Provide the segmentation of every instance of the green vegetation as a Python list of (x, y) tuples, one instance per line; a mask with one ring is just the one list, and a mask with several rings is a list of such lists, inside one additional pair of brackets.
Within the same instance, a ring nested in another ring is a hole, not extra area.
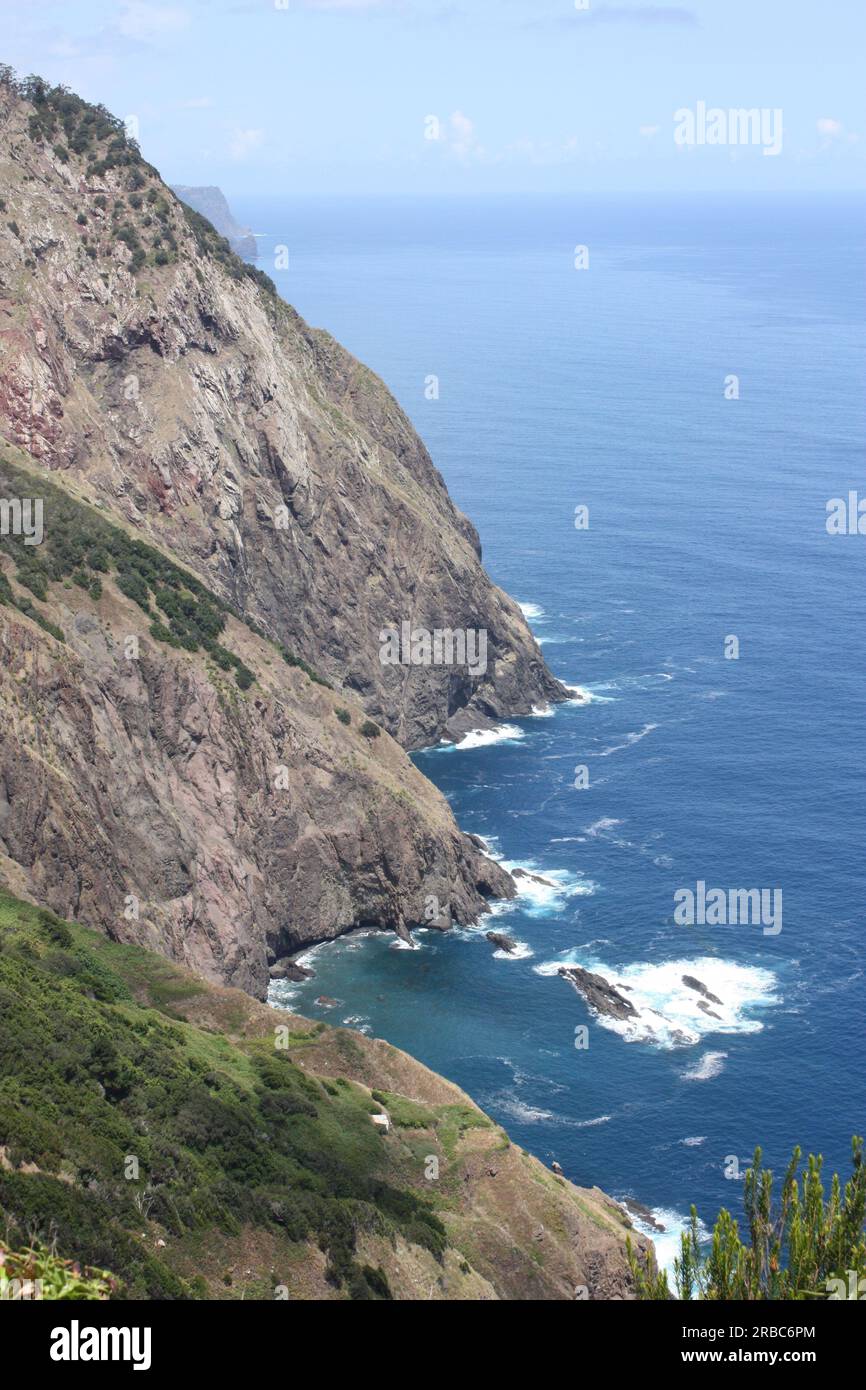
[(284, 661), (290, 666), (302, 670), (311, 681), (331, 690), (331, 684), (323, 678), (305, 661), (294, 654), (283, 646), (278, 646)]
[(351, 712), (343, 707), (338, 707), (335, 712), (338, 719), (343, 725), (347, 726), (351, 725)]
[(445, 1232), (428, 1196), (392, 1184), (382, 1136), (370, 1121), (370, 1094), (344, 1078), (326, 1086), (293, 1063), (269, 1035), (238, 1043), (171, 1017), (181, 996), (208, 988), (159, 958), (132, 946), (121, 946), (0, 892), (0, 1127), (6, 1157), (0, 1171), (0, 1216), (9, 1250), (48, 1249), (60, 1260), (69, 1260), (113, 1273), (112, 1292), (122, 1297), (179, 1299), (201, 1295), (201, 1281), (187, 1282), (170, 1266), (170, 1247), (195, 1231), (237, 1234), (242, 1226), (278, 1234), (284, 1242), (316, 1242), (327, 1255), (326, 1278), (352, 1299), (388, 1298), (386, 1276), (355, 1260), (355, 1242), (362, 1231), (393, 1239), (398, 1233), (440, 1257), (446, 1246)]
[[(755, 1301), (825, 1299), (835, 1290), (845, 1298), (850, 1285), (866, 1278), (866, 1167), (863, 1162), (863, 1139), (856, 1136), (852, 1142), (853, 1172), (843, 1191), (838, 1174), (833, 1175), (829, 1198), (825, 1199), (821, 1157), (809, 1156), (805, 1171), (800, 1175), (801, 1150), (796, 1148), (783, 1180), (778, 1208), (773, 1205), (773, 1173), (763, 1168), (761, 1150), (756, 1149), (752, 1166), (745, 1175), (744, 1203), (750, 1238), (745, 1243), (740, 1236), (737, 1222), (725, 1208), (719, 1213), (708, 1250), (702, 1253), (696, 1208), (692, 1205), (690, 1227), (682, 1236), (681, 1257), (675, 1261), (676, 1295), (682, 1299)], [(671, 1296), (666, 1277), (639, 1260), (629, 1242), (629, 1259), (639, 1296), (646, 1299), (665, 1299)]]
[[(76, 500), (42, 476), (38, 479), (0, 454), (0, 494), (7, 497), (42, 497), (44, 538), (41, 545), (25, 545), (22, 536), (0, 536), (0, 552), (15, 561), (15, 579), (43, 604), (49, 600), (49, 585), (70, 578), (98, 601), (102, 593), (102, 576), (113, 572), (118, 589), (137, 604), (151, 620), (150, 633), (154, 639), (191, 652), (203, 649), (221, 670), (233, 670), (239, 688), (248, 689), (256, 677), (241, 659), (218, 642), (230, 609), (193, 577), (154, 548), (132, 537), (87, 505)], [(63, 632), (43, 616), (26, 597), (16, 597), (6, 576), (0, 573), (0, 602), (27, 614), (59, 640), (63, 640)]]
[(216, 260), (233, 280), (251, 279), (274, 300), (278, 299), (277, 290), (272, 280), (265, 273), (236, 255), (231, 249), (229, 242), (219, 234), (207, 219), (179, 199), (182, 211), (195, 238), (198, 250), (201, 256)]
[(367, 719), (361, 724), (360, 731), (363, 736), (369, 739), (380, 737), (381, 729), (374, 721)]
[(38, 1297), (43, 1300), (103, 1301), (109, 1298), (118, 1285), (108, 1271), (86, 1267), (82, 1270), (76, 1262), (60, 1259), (54, 1251), (43, 1246), (30, 1247), (20, 1251), (7, 1250), (0, 1241), (0, 1297), (23, 1301)]

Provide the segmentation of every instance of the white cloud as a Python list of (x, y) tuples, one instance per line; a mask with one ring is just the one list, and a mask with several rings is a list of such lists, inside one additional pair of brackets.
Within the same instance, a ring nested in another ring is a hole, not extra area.
[(826, 137), (835, 138), (842, 135), (844, 128), (843, 123), (833, 118), (825, 117), (817, 120), (817, 129), (820, 134)]
[(483, 153), (475, 135), (474, 122), (461, 111), (456, 109), (449, 119), (449, 147), (460, 159), (464, 160)]
[(639, 133), (641, 137), (649, 138), (658, 134), (660, 130), (660, 125), (643, 125), (639, 127)]
[(387, 6), (392, 5), (392, 0), (302, 0), (307, 9), (320, 10), (361, 11), (385, 8)]
[(228, 153), (233, 160), (242, 161), (262, 145), (264, 138), (264, 133), (261, 129), (236, 127), (229, 142)]
[(142, 0), (125, 0), (120, 15), (117, 20), (117, 29), (126, 38), (145, 42), (174, 35), (186, 29), (190, 22), (190, 16), (187, 11), (177, 7), (152, 4)]

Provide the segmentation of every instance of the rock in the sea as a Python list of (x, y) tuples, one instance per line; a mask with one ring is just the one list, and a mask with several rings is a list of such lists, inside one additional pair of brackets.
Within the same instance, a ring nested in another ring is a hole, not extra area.
[(315, 1003), (323, 1007), (330, 1008), (335, 1007), (339, 1004), (337, 1000), (324, 995), (321, 995), (316, 998)]
[(517, 868), (512, 871), (512, 877), (516, 879), (527, 879), (547, 887), (555, 888), (557, 885), (552, 881), (522, 868)]
[(313, 971), (298, 964), (290, 958), (283, 958), (270, 967), (269, 975), (272, 980), (287, 979), (293, 982), (301, 982), (314, 976)]
[(721, 1016), (711, 1009), (703, 999), (699, 1001), (698, 1007), (709, 1016), (720, 1021), (721, 1021)]
[(622, 1204), (631, 1215), (641, 1221), (648, 1227), (656, 1232), (661, 1233), (665, 1232), (666, 1228), (664, 1224), (660, 1222), (651, 1210), (643, 1204), (635, 1199), (627, 1197), (622, 1200)]
[(486, 939), (492, 944), (498, 948), (510, 954), (514, 952), (516, 948), (516, 942), (508, 935), (491, 931), (486, 933)]
[(722, 1005), (722, 1001), (718, 997), (711, 993), (703, 983), (694, 977), (687, 975), (682, 975), (682, 983), (702, 995), (708, 1002)]
[(560, 967), (559, 974), (570, 982), (586, 1000), (590, 1007), (600, 1014), (621, 1020), (637, 1016), (637, 1010), (617, 989), (601, 976), (585, 970), (578, 966)]

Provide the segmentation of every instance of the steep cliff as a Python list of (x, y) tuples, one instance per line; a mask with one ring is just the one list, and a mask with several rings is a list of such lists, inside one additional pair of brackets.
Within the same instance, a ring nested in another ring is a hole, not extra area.
[[(317, 668), (337, 687), (354, 692), (368, 711), (406, 747), (418, 747), (485, 720), (529, 712), (533, 705), (566, 695), (547, 668), (516, 604), (490, 582), (481, 565), (477, 533), (452, 502), (419, 437), (384, 385), (326, 334), (311, 329), (276, 295), (266, 276), (238, 260), (205, 220), (184, 208), (106, 114), (65, 93), (29, 84), (27, 100), (8, 84), (0, 88), (0, 178), (5, 206), (0, 229), (0, 430), (44, 466), (74, 479), (89, 496), (183, 561), (208, 586)], [(405, 623), (424, 629), (487, 635), (485, 663), (383, 665), (381, 633)]]
[(0, 498), (41, 498), (44, 536), (39, 546), (11, 534), (0, 540), (0, 869), (14, 890), (61, 913), (99, 925), (114, 938), (146, 944), (216, 980), (224, 980), (264, 997), (269, 959), (366, 923), (404, 932), (413, 925), (468, 922), (486, 909), (486, 897), (513, 895), (512, 879), (458, 830), (446, 802), (394, 741), (349, 700), (227, 611), (183, 569), (54, 483), (20, 465), (24, 456), (0, 445)]
[(179, 199), (208, 220), (219, 234), (227, 240), (232, 251), (243, 259), (254, 262), (257, 258), (256, 239), (250, 229), (242, 226), (237, 222), (221, 189), (215, 186), (203, 186), (173, 185), (172, 190)]

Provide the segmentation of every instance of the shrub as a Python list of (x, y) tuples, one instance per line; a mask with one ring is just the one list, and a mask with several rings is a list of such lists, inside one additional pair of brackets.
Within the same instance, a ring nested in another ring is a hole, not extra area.
[[(842, 1191), (838, 1173), (833, 1176), (829, 1199), (825, 1201), (821, 1157), (809, 1156), (805, 1172), (799, 1177), (801, 1150), (796, 1148), (782, 1182), (778, 1206), (773, 1205), (773, 1173), (763, 1168), (760, 1147), (745, 1175), (744, 1202), (749, 1241), (741, 1239), (737, 1222), (725, 1208), (718, 1215), (708, 1251), (701, 1249), (697, 1209), (692, 1205), (690, 1226), (681, 1237), (681, 1257), (674, 1262), (677, 1296), (682, 1299), (751, 1301), (825, 1299), (833, 1292), (845, 1298), (849, 1280), (866, 1278), (866, 1167), (863, 1162), (863, 1139), (855, 1136), (852, 1141), (852, 1175)], [(638, 1259), (629, 1241), (629, 1261), (640, 1298), (663, 1299), (671, 1297), (666, 1277)]]

